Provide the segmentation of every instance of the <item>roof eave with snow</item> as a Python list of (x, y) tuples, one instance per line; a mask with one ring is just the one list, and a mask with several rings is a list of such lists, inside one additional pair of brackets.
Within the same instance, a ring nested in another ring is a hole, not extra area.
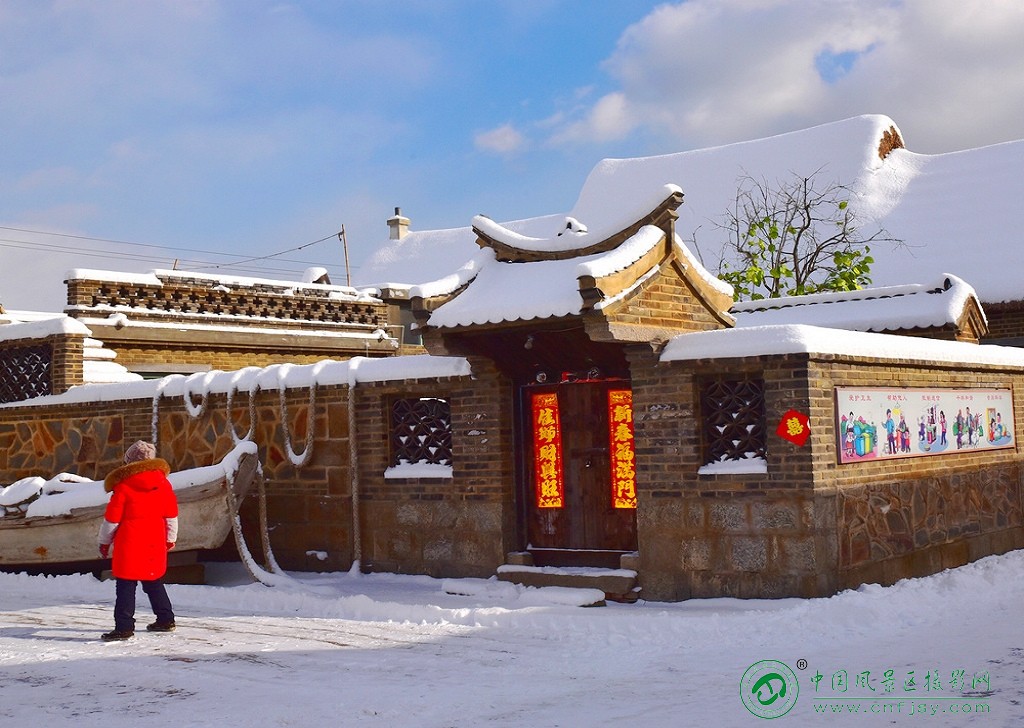
[(668, 341), (660, 356), (660, 361), (699, 361), (802, 354), (806, 355), (839, 356), (890, 361), (919, 361), (925, 363), (947, 362), (955, 364), (1024, 367), (1024, 348), (975, 344), (878, 333), (860, 332), (796, 324), (758, 326), (681, 334)]
[(860, 289), (855, 291), (833, 292), (741, 302), (734, 304), (731, 311), (739, 327), (793, 324), (803, 324), (856, 331), (871, 331), (875, 332), (946, 329), (959, 334), (969, 329), (980, 329), (979, 335), (987, 331), (987, 320), (973, 287), (955, 275), (945, 274), (933, 284), (914, 284)]

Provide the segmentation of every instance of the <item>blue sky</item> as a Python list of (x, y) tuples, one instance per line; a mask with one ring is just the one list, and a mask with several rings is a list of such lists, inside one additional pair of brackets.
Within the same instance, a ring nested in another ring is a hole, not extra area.
[(0, 4), (0, 303), (14, 310), (63, 306), (63, 274), (72, 267), (136, 271), (179, 266), (272, 277), (293, 277), (308, 264), (327, 265), (336, 283), (345, 281), (340, 242), (328, 241), (266, 261), (229, 267), (229, 263), (288, 250), (334, 234), (345, 223), (355, 283), (361, 282), (357, 265), (387, 238), (386, 218), (400, 205), (416, 230), (464, 226), (477, 213), (508, 220), (570, 209), (587, 173), (601, 158), (665, 153), (761, 137), (865, 113), (885, 113), (897, 120), (911, 150), (936, 154), (1024, 137), (1024, 3), (954, 0), (694, 0), (682, 3), (606, 0), (447, 0), (282, 2), (266, 0), (81, 1), (6, 0)]

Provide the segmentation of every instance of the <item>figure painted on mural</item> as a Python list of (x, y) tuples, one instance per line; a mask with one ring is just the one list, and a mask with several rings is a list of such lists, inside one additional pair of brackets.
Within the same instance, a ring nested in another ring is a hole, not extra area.
[(886, 419), (884, 423), (884, 427), (887, 433), (887, 441), (886, 450), (887, 454), (896, 454), (897, 450), (896, 437), (896, 424), (893, 418), (891, 409), (886, 409)]
[(101, 636), (104, 641), (126, 640), (134, 636), (136, 589), (140, 580), (156, 618), (146, 629), (155, 632), (169, 632), (175, 629), (174, 613), (162, 580), (167, 568), (167, 552), (172, 549), (177, 538), (178, 512), (176, 498), (167, 477), (171, 469), (165, 460), (156, 457), (155, 445), (139, 440), (125, 452), (124, 465), (107, 474), (104, 489), (112, 493), (98, 537), (99, 549), (104, 559), (112, 554), (112, 572), (116, 580), (116, 598), (114, 611), (115, 629)]
[(844, 446), (846, 457), (851, 458), (855, 455), (855, 442), (856, 436), (853, 428), (847, 428), (845, 433)]
[(974, 417), (971, 413), (970, 407), (967, 407), (965, 417), (965, 426), (967, 430), (967, 443), (969, 447), (974, 446), (974, 436), (977, 425)]
[(947, 421), (945, 416), (944, 411), (940, 411), (939, 415), (940, 433), (940, 443), (943, 447), (947, 445)]
[(911, 446), (910, 442), (911, 438), (910, 429), (905, 419), (905, 415), (901, 412), (899, 424), (897, 428), (899, 434), (900, 448), (900, 452), (907, 453), (911, 452)]
[(927, 433), (926, 438), (929, 448), (934, 444), (938, 438), (937, 434), (936, 411), (936, 407), (933, 406), (927, 409)]

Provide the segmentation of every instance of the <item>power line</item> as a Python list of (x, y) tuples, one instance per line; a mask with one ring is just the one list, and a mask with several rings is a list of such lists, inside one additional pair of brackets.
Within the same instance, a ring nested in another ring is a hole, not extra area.
[[(43, 243), (38, 243), (0, 238), (0, 248), (7, 248), (31, 250), (37, 250), (41, 247), (56, 253), (72, 254), (81, 257), (124, 260), (124, 255), (111, 251), (91, 251)], [(231, 267), (241, 271), (259, 274), (270, 274), (277, 273), (285, 275), (299, 276), (304, 271), (290, 268), (266, 267), (249, 267), (241, 265)], [(169, 268), (172, 264), (168, 262), (168, 257), (140, 256), (136, 255), (133, 259), (137, 261), (162, 265)], [(195, 261), (188, 259), (178, 259), (191, 267), (192, 263), (204, 264), (209, 261)], [(303, 260), (294, 262), (305, 263)]]
[(236, 261), (230, 264), (214, 264), (203, 266), (206, 268), (218, 268), (224, 265), (235, 265), (275, 258), (279, 255), (297, 251), (325, 241), (333, 238), (340, 234), (340, 232), (325, 237), (315, 241), (273, 254), (245, 259), (240, 261)]
[[(137, 247), (153, 248), (175, 252), (180, 251), (240, 259), (229, 263), (216, 264), (209, 261), (194, 260), (205, 267), (219, 267), (225, 265), (234, 265), (272, 258), (309, 247), (333, 238), (338, 234), (333, 234), (312, 242), (272, 254), (251, 258), (239, 254), (220, 251), (154, 244), (46, 231), (0, 225), (0, 229), (33, 234)], [(60, 248), (51, 244), (32, 241), (3, 239), (8, 242), (55, 248)], [(287, 262), (305, 265), (322, 265), (322, 261), (309, 261), (280, 258), (278, 262)], [(71, 249), (63, 248), (68, 252), (81, 252), (80, 248)]]

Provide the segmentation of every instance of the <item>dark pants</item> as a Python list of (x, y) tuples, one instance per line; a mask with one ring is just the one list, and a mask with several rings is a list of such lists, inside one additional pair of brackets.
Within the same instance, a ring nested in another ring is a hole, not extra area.
[[(134, 631), (135, 621), (134, 617), (136, 605), (136, 590), (138, 581), (118, 578), (116, 582), (116, 598), (114, 612), (115, 630), (122, 631)], [(174, 622), (174, 616), (171, 603), (161, 579), (149, 581), (141, 581), (142, 587), (149, 599), (152, 610), (156, 617), (156, 621), (160, 623), (167, 623)]]

